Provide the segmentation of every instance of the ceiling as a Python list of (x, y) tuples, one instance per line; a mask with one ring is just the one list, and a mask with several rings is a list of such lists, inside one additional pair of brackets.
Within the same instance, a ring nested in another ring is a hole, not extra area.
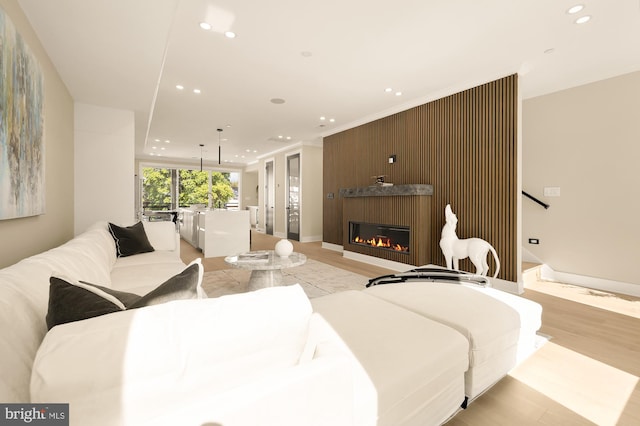
[[(136, 112), (136, 159), (171, 161), (180, 159), (198, 163), (202, 152), (206, 163), (217, 164), (220, 143), (223, 166), (240, 167), (292, 144), (321, 142), (322, 137), (425, 102), (514, 73), (520, 73), (522, 96), (529, 98), (640, 69), (640, 0), (583, 0), (584, 9), (573, 16), (566, 11), (581, 0), (403, 0), (392, 2), (385, 0), (269, 0), (18, 0), (75, 101)], [(586, 24), (573, 23), (578, 17), (591, 15)], [(200, 22), (210, 23), (211, 30), (200, 29)], [(226, 30), (236, 32), (236, 38), (225, 37)]]

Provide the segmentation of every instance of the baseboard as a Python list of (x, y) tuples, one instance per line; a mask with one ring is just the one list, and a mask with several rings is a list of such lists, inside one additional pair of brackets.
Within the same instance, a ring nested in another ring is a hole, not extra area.
[(323, 241), (322, 244), (322, 248), (334, 251), (341, 253), (343, 252), (343, 246), (331, 243), (328, 243)]
[(315, 236), (301, 237), (300, 240), (300, 242), (305, 243), (311, 242), (315, 242), (322, 241), (322, 235), (317, 235)]
[(598, 278), (563, 272), (554, 271), (549, 265), (543, 264), (540, 269), (540, 278), (544, 280), (565, 283), (588, 288), (640, 297), (640, 285), (636, 284)]
[(279, 238), (287, 239), (287, 234), (282, 232), (274, 232), (273, 236)]
[(404, 272), (411, 269), (416, 267), (413, 265), (411, 265), (380, 258), (369, 256), (354, 252), (348, 251), (343, 251), (343, 257), (353, 260), (396, 271), (400, 272)]

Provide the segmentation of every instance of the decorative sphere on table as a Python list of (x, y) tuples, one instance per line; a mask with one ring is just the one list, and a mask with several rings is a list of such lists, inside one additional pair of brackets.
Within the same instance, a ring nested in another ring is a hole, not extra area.
[(276, 243), (274, 250), (277, 256), (281, 257), (282, 258), (286, 258), (290, 256), (288, 255), (291, 255), (293, 251), (293, 245), (289, 240), (285, 239), (281, 239), (280, 241)]

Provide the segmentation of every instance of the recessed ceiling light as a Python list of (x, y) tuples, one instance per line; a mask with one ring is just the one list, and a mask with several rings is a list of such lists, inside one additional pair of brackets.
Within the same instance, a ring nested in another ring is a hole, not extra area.
[(211, 24), (210, 24), (206, 22), (201, 22), (199, 25), (201, 29), (206, 30), (211, 30), (212, 28)]
[(253, 150), (253, 153), (257, 153), (258, 151), (257, 150)]
[(156, 142), (160, 142), (160, 140), (158, 139), (153, 140)]
[(578, 4), (568, 9), (567, 12), (569, 14), (574, 14), (579, 12), (584, 9), (584, 5), (580, 4)]
[(199, 89), (195, 89), (194, 88), (193, 93), (198, 94), (202, 93), (201, 92), (201, 90)]
[(385, 92), (388, 93), (392, 92), (393, 89), (389, 87), (385, 89)]
[(224, 33), (225, 37), (232, 39), (236, 37), (236, 33), (235, 33), (231, 31), (227, 31)]
[(226, 125), (227, 128), (231, 128), (233, 126), (229, 124)]
[(166, 143), (170, 143), (170, 140), (166, 139), (168, 140), (163, 141)]
[(401, 96), (402, 94), (403, 93), (399, 91), (394, 94), (397, 96)]
[(322, 116), (320, 118), (321, 122), (322, 121), (326, 120), (326, 117)]
[(331, 123), (335, 122), (335, 120), (336, 119), (332, 118), (329, 120)]
[(286, 137), (287, 140), (291, 140), (291, 137), (289, 136)]
[(152, 149), (154, 149), (154, 150), (158, 148), (155, 146), (153, 146)]
[(276, 104), (284, 104), (285, 102), (285, 100), (280, 98), (272, 98), (270, 101), (271, 103)]
[(278, 138), (281, 139), (284, 137), (281, 135), (279, 135)]
[(166, 150), (166, 148), (165, 147), (161, 147), (161, 150)]
[(177, 88), (175, 89), (182, 90), (184, 89), (184, 86), (180, 85), (176, 85), (175, 87)]
[(585, 16), (583, 16), (577, 19), (576, 19), (575, 23), (578, 24), (583, 24), (587, 22), (591, 19), (591, 16), (587, 15)]

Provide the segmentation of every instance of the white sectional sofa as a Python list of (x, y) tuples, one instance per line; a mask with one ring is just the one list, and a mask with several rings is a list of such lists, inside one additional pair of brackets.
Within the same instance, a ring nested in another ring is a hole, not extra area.
[(437, 425), (446, 421), (469, 399), (473, 399), (506, 374), (517, 363), (519, 351), (531, 349), (542, 311), (538, 304), (492, 289), (455, 284), (411, 283), (375, 286), (362, 291), (346, 291), (309, 300), (299, 286), (277, 287), (213, 299), (178, 300), (137, 309), (130, 308), (110, 314), (53, 326), (47, 331), (50, 277), (55, 275), (142, 295), (189, 268), (179, 258), (179, 238), (171, 222), (144, 222), (144, 229), (154, 251), (117, 258), (119, 247), (103, 222), (63, 245), (0, 270), (0, 403), (70, 403), (70, 425), (306, 425)]
[(47, 330), (45, 319), (48, 307), (50, 277), (54, 274), (60, 274), (71, 278), (135, 293), (144, 294), (168, 278), (182, 271), (186, 266), (181, 260), (179, 254), (179, 240), (172, 225), (162, 222), (144, 223), (148, 238), (156, 251), (129, 257), (117, 258), (115, 244), (105, 222), (96, 225), (84, 233), (58, 247), (23, 260), (9, 267), (0, 270), (0, 354), (2, 373), (0, 384), (0, 402), (22, 402), (30, 400), (29, 385), (33, 361)]
[(70, 403), (70, 425), (198, 425), (209, 424), (240, 425), (375, 425), (377, 406), (375, 390), (365, 372), (342, 341), (320, 316), (312, 313), (310, 302), (299, 286), (284, 287), (213, 299), (179, 300), (53, 326), (47, 332), (47, 315), (51, 275), (61, 276), (70, 281), (84, 281), (111, 289), (144, 295), (186, 268), (179, 256), (179, 237), (171, 222), (143, 222), (144, 230), (155, 251), (126, 257), (116, 257), (117, 247), (106, 223), (99, 224), (63, 245), (0, 270), (0, 403)]

